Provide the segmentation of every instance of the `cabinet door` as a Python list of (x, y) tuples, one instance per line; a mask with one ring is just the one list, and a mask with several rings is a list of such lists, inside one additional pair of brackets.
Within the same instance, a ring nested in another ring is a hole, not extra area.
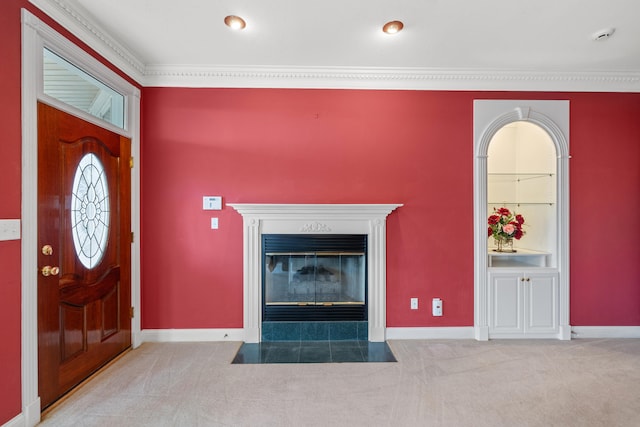
[(489, 327), (490, 333), (505, 334), (521, 334), (524, 332), (523, 325), (523, 308), (524, 308), (521, 282), (522, 276), (521, 274), (510, 272), (489, 273)]
[(558, 273), (543, 273), (525, 272), (525, 299), (526, 303), (525, 316), (525, 332), (534, 333), (554, 333), (558, 331)]

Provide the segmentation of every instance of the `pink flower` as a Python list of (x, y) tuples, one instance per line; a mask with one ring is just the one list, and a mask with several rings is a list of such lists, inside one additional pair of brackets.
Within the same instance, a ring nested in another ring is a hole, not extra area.
[(488, 218), (488, 237), (494, 236), (495, 239), (512, 238), (518, 239), (522, 238), (525, 233), (523, 226), (525, 220), (523, 216), (511, 211), (505, 207), (498, 208), (494, 207), (493, 212)]
[(510, 223), (508, 224), (507, 224), (502, 227), (502, 231), (509, 235), (511, 235), (516, 231), (516, 227), (512, 224)]

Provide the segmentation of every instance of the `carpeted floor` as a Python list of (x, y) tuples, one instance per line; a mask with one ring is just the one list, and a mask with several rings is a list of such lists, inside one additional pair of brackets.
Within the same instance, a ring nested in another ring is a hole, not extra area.
[(389, 345), (398, 363), (231, 364), (242, 343), (236, 342), (188, 343), (147, 343), (128, 353), (46, 414), (42, 426), (189, 426), (394, 426), (640, 426), (640, 339), (589, 340), (578, 339), (573, 341), (524, 340), (478, 342), (471, 340), (390, 341)]

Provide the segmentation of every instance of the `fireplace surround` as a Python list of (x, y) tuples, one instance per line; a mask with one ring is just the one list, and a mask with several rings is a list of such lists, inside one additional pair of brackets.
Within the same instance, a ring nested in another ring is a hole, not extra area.
[(262, 235), (267, 234), (304, 234), (327, 235), (348, 234), (367, 235), (367, 297), (368, 341), (385, 342), (386, 320), (386, 217), (403, 204), (264, 204), (232, 203), (228, 204), (243, 216), (243, 323), (244, 341), (248, 343), (256, 343), (261, 341), (262, 313)]

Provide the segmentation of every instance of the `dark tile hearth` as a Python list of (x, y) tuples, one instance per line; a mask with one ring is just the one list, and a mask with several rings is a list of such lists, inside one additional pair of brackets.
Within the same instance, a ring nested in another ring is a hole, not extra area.
[(386, 342), (350, 341), (302, 341), (243, 343), (231, 364), (267, 364), (290, 363), (351, 363), (374, 362), (396, 362), (395, 357)]
[(290, 322), (262, 322), (262, 342), (309, 341), (368, 341), (368, 321), (292, 321)]

